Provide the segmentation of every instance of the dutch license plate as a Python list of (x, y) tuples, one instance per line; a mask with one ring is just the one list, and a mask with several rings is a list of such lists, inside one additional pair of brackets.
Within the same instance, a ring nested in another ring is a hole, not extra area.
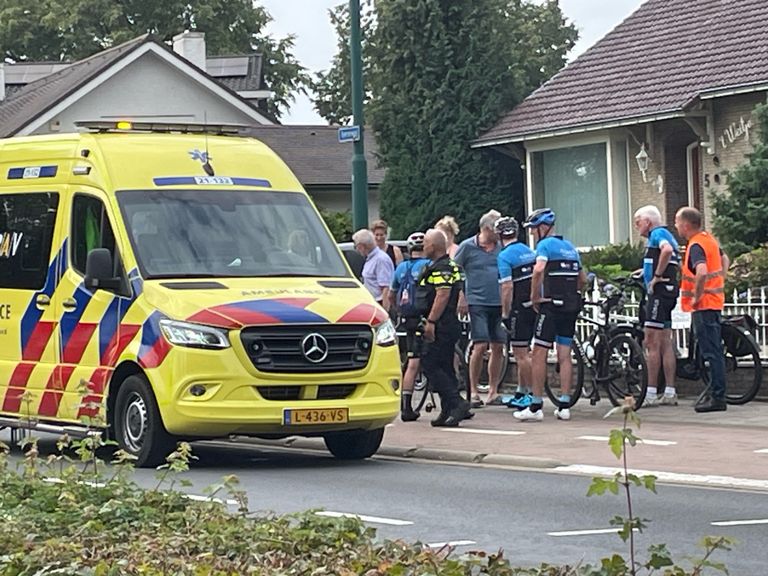
[(348, 413), (348, 408), (329, 408), (327, 409), (288, 409), (284, 410), (284, 425), (300, 425), (323, 424), (334, 424), (347, 423), (349, 418)]

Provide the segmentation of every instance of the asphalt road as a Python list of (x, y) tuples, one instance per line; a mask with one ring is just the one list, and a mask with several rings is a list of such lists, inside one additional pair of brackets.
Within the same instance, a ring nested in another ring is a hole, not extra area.
[[(457, 553), (472, 549), (502, 550), (515, 565), (536, 565), (541, 562), (560, 563), (595, 562), (614, 553), (626, 553), (626, 547), (614, 533), (592, 533), (610, 528), (609, 519), (625, 513), (626, 501), (616, 496), (586, 498), (589, 478), (533, 471), (380, 459), (361, 462), (340, 462), (323, 453), (259, 450), (252, 448), (223, 448), (218, 445), (196, 444), (194, 450), (199, 459), (184, 477), (192, 483), (189, 492), (203, 496), (205, 487), (218, 483), (224, 475), (236, 474), (248, 496), (251, 509), (284, 513), (313, 509), (373, 517), (370, 522), (381, 538), (399, 538), (431, 544), (458, 542)], [(705, 535), (729, 535), (739, 540), (733, 551), (718, 554), (715, 559), (726, 562), (731, 574), (749, 576), (766, 573), (768, 562), (768, 495), (764, 493), (661, 485), (656, 496), (637, 489), (633, 500), (636, 514), (651, 521), (645, 533), (637, 535), (637, 548), (643, 552), (650, 543), (666, 543), (677, 559), (699, 554), (698, 541)], [(135, 477), (139, 485), (147, 487), (156, 485), (155, 471), (136, 470)], [(711, 523), (757, 521), (761, 523), (718, 526)], [(53, 441), (41, 443), (42, 452), (53, 449)], [(0, 438), (7, 442), (5, 431)]]

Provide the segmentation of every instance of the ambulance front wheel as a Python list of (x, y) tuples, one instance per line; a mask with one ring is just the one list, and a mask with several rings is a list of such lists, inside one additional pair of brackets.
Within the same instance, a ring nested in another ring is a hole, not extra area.
[(166, 457), (175, 449), (174, 438), (165, 430), (153, 392), (149, 383), (143, 375), (134, 375), (127, 378), (118, 389), (116, 401), (114, 426), (116, 439), (121, 448), (136, 457), (136, 467), (155, 467), (165, 462)]
[(375, 454), (379, 448), (382, 442), (384, 433), (384, 428), (380, 428), (373, 430), (358, 430), (333, 433), (325, 435), (324, 440), (327, 448), (336, 458), (344, 460), (359, 460), (367, 458)]

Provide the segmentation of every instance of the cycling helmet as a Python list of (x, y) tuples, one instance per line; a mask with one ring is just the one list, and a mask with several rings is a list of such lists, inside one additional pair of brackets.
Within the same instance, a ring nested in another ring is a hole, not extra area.
[(494, 230), (500, 237), (507, 238), (513, 238), (518, 236), (519, 226), (515, 218), (511, 217), (501, 217), (494, 223)]
[(524, 228), (536, 228), (542, 225), (547, 225), (552, 226), (555, 222), (555, 214), (550, 208), (543, 208), (534, 211), (527, 217), (523, 225)]
[(413, 232), (407, 239), (407, 244), (410, 251), (416, 250), (419, 251), (423, 250), (424, 244), (425, 234), (421, 232)]

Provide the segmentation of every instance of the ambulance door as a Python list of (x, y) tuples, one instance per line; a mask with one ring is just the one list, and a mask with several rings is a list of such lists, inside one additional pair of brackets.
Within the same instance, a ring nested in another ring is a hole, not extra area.
[(56, 191), (0, 191), (0, 413), (34, 416), (44, 388), (53, 380), (58, 360), (56, 300), (58, 296), (57, 292), (66, 256), (63, 244), (63, 218), (61, 208), (61, 194)]
[[(60, 390), (48, 396), (48, 402), (41, 406), (40, 416), (55, 416), (59, 419), (95, 425), (104, 424), (106, 413), (103, 404), (103, 395), (114, 365), (115, 344), (120, 340), (118, 330), (124, 302), (130, 301), (130, 291), (123, 272), (114, 232), (114, 222), (102, 192), (73, 190), (67, 207), (68, 245), (69, 260), (61, 281), (59, 305), (61, 314), (59, 333), (62, 364)], [(123, 279), (118, 289), (89, 289), (84, 283), (88, 253), (97, 248), (106, 248), (111, 252), (115, 277)]]

